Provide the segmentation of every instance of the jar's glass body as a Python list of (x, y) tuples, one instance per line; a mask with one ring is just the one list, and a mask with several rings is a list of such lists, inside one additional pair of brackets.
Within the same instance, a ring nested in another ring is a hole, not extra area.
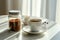
[[(19, 14), (16, 12), (9, 12), (9, 26), (10, 30), (15, 31), (19, 31), (21, 26), (21, 23)], [(16, 13), (18, 14), (13, 14)], [(11, 13), (12, 13), (12, 14), (11, 15)]]

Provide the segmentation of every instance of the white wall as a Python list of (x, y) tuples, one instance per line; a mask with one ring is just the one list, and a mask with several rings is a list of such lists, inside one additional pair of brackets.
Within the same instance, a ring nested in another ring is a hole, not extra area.
[(57, 0), (57, 7), (56, 18), (56, 22), (60, 24), (60, 0)]

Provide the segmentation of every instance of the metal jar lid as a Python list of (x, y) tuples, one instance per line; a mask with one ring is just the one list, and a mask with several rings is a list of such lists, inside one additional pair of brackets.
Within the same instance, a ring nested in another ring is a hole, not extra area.
[(18, 10), (11, 10), (10, 12), (9, 10), (9, 15), (17, 15), (21, 12)]

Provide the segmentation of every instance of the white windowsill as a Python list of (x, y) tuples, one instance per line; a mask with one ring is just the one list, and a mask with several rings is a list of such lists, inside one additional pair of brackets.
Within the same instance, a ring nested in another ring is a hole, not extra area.
[(55, 25), (51, 28), (48, 30), (48, 34), (49, 38), (50, 39), (56, 35), (60, 30), (60, 25), (58, 24)]
[[(49, 40), (57, 34), (60, 30), (60, 25), (59, 24), (55, 24), (55, 25), (51, 27), (51, 28), (46, 31), (48, 32), (46, 32), (44, 37), (40, 38), (40, 35), (39, 38), (35, 36), (34, 37), (30, 36), (25, 36), (22, 34), (20, 34), (22, 38), (22, 40), (34, 40), (35, 37), (35, 40), (45, 40)], [(38, 39), (36, 39), (36, 38), (37, 38)]]
[(0, 16), (0, 24), (4, 22), (8, 21), (8, 15), (2, 15), (4, 16)]
[[(47, 32), (49, 34), (46, 34), (48, 37), (50, 39), (56, 35), (58, 31), (59, 33), (60, 29), (60, 25), (58, 24), (53, 25), (55, 26), (51, 26), (50, 30), (49, 28)], [(43, 39), (47, 37), (45, 35), (45, 37)], [(5, 19), (4, 18), (4, 20), (5, 20)], [(50, 22), (50, 24), (51, 24), (51, 23)], [(21, 35), (22, 35), (22, 34), (21, 33)], [(39, 39), (38, 38), (38, 40), (39, 40)]]

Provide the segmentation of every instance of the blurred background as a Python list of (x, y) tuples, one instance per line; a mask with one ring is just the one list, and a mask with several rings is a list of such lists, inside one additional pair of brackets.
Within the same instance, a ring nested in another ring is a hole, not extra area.
[[(8, 25), (8, 19), (9, 11), (13, 10), (18, 11), (20, 11), (20, 15), (22, 16), (23, 19), (23, 16), (28, 16), (32, 17), (33, 16), (45, 18), (49, 20), (49, 25), (48, 23), (49, 27), (48, 25), (49, 28), (54, 26), (51, 25), (57, 24), (55, 23), (60, 24), (60, 0), (0, 0), (0, 24), (1, 28), (0, 29), (1, 31), (0, 32), (1, 32), (7, 29), (8, 27), (7, 23)], [(4, 25), (5, 25), (5, 26), (4, 27)], [(3, 26), (3, 27), (2, 28), (2, 26)], [(3, 30), (2, 31), (2, 29), (3, 29)]]
[[(39, 16), (48, 18), (52, 20), (54, 20), (56, 19), (57, 20), (59, 19), (60, 21), (59, 15), (60, 17), (59, 11), (60, 10), (59, 7), (60, 2), (59, 4), (60, 1), (58, 0), (44, 0), (46, 1), (42, 0), (36, 0), (38, 1), (34, 0), (30, 1), (32, 0), (0, 0), (0, 15), (2, 15), (9, 14), (7, 13), (11, 10), (20, 10), (22, 13), (22, 15), (35, 16), (41, 17)], [(57, 17), (57, 15), (58, 15), (58, 16)], [(57, 22), (58, 22), (59, 21), (57, 21)]]

